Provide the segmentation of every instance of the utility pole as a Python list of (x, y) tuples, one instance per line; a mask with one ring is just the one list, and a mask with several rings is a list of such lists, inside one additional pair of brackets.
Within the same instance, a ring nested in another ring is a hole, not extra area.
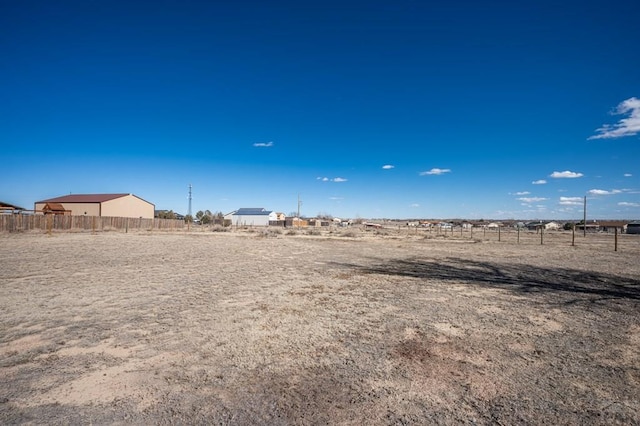
[(192, 213), (192, 186), (193, 185), (189, 184), (189, 188), (188, 207), (188, 211), (187, 215), (191, 217)]
[(298, 222), (297, 220), (298, 228), (300, 227), (300, 206), (302, 205), (302, 201), (300, 200), (300, 196), (298, 193), (297, 208), (297, 216)]
[(583, 236), (586, 237), (587, 219), (587, 198), (585, 194), (584, 198), (583, 217)]

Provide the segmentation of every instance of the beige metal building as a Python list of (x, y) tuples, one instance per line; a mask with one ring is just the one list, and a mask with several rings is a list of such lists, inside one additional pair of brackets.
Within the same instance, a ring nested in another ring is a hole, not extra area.
[(40, 201), (37, 201), (34, 205), (34, 210), (39, 214), (68, 214), (80, 216), (84, 215), (89, 216), (122, 217), (141, 218), (148, 218), (153, 219), (154, 215), (155, 205), (132, 194), (73, 194)]

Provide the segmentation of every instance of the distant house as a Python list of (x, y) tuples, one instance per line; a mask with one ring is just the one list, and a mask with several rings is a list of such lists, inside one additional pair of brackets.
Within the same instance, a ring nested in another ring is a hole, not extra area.
[(279, 221), (284, 221), (286, 220), (286, 216), (285, 214), (281, 212), (277, 212), (276, 215), (276, 220)]
[(45, 214), (62, 215), (71, 215), (73, 210), (68, 210), (60, 203), (48, 202), (41, 208), (41, 212)]
[(0, 214), (3, 214), (18, 213), (26, 209), (24, 209), (24, 208), (4, 202), (0, 201)]
[(640, 221), (633, 221), (635, 222), (628, 223), (626, 227), (626, 233), (629, 234), (640, 234)]
[(382, 228), (382, 224), (378, 223), (370, 222), (363, 222), (362, 226), (363, 225), (365, 229), (373, 228), (378, 229), (378, 228)]
[(624, 232), (626, 227), (628, 226), (626, 221), (613, 220), (615, 221), (597, 221), (599, 231), (602, 232), (614, 233), (616, 230), (622, 233)]
[(146, 218), (153, 219), (155, 206), (149, 202), (132, 194), (120, 193), (122, 194), (74, 194), (38, 201), (34, 205), (35, 214), (70, 214), (76, 216), (92, 216), (115, 217)]
[(224, 219), (230, 221), (232, 225), (239, 226), (268, 226), (270, 221), (277, 221), (277, 212), (269, 211), (263, 208), (241, 208), (237, 210), (224, 215)]
[(537, 231), (541, 229), (548, 230), (556, 230), (560, 229), (560, 225), (556, 222), (550, 221), (539, 221), (535, 222), (529, 222), (525, 224), (526, 229), (530, 230), (534, 230)]

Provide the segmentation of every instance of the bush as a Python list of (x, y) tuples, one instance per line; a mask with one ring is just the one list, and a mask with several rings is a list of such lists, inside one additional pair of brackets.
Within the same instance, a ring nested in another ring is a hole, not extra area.
[(340, 234), (341, 237), (352, 238), (356, 237), (358, 236), (356, 232), (352, 230), (350, 230)]
[(258, 234), (258, 237), (266, 238), (273, 237), (273, 238), (277, 237), (281, 233), (280, 229), (269, 228), (265, 228), (265, 229), (260, 230)]

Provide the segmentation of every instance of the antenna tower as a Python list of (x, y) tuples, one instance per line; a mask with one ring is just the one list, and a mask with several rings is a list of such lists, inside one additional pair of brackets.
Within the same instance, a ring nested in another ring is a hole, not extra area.
[(192, 216), (192, 186), (193, 185), (189, 184), (189, 188), (188, 207), (188, 211), (187, 215), (190, 216)]

